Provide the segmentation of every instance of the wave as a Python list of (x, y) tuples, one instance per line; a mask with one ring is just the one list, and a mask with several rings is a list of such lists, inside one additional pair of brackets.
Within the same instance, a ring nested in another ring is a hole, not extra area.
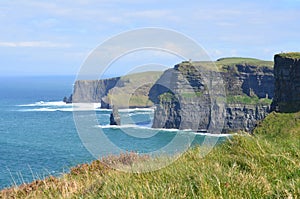
[(136, 112), (134, 113), (141, 112), (154, 112), (154, 108), (133, 108), (129, 109), (119, 109), (119, 112), (130, 112), (128, 113)]
[(174, 129), (157, 128), (153, 128), (145, 126), (141, 126), (132, 124), (128, 124), (119, 126), (114, 125), (110, 125), (106, 124), (108, 125), (96, 125), (96, 127), (106, 129), (124, 129), (129, 128), (140, 129), (144, 129), (154, 131), (174, 132), (181, 132), (188, 133), (192, 133), (196, 135), (208, 136), (213, 137), (229, 137), (233, 135), (234, 134), (219, 134), (203, 133), (195, 132), (189, 129), (184, 130)]
[[(101, 109), (101, 103), (75, 103), (71, 104), (71, 103), (68, 104), (62, 101), (52, 101), (48, 102), (42, 101), (38, 101), (38, 102), (27, 104), (15, 105), (18, 107), (24, 107), (22, 108), (28, 107), (32, 107), (29, 109), (20, 109), (16, 111), (20, 111), (24, 112), (43, 111), (48, 112), (61, 111), (65, 111), (69, 112), (76, 111), (89, 111), (106, 112), (110, 112), (113, 110), (111, 109)], [(134, 114), (147, 114), (150, 112), (154, 112), (154, 108), (134, 108), (132, 109), (119, 109), (120, 114), (121, 113), (128, 113), (132, 114), (128, 116), (131, 116)], [(32, 108), (35, 107), (37, 108)]]
[[(87, 111), (91, 110), (95, 111), (100, 110), (99, 108), (101, 104), (99, 103), (80, 103), (72, 104), (68, 103), (68, 104), (62, 101), (52, 101), (50, 102), (40, 101), (38, 102), (37, 102), (29, 104), (25, 104), (17, 105), (17, 107), (23, 107), (17, 111), (25, 112), (29, 112), (38, 111), (43, 112), (41, 111), (48, 112), (60, 111), (64, 112), (81, 111)], [(27, 107), (32, 107), (29, 109), (23, 109)]]
[(65, 102), (61, 101), (56, 101), (48, 102), (41, 101), (33, 103), (29, 104), (25, 104), (19, 105), (16, 106), (23, 107), (37, 107), (48, 106), (46, 107), (53, 106), (69, 106), (69, 107), (73, 105), (71, 104), (66, 104)]
[(194, 134), (199, 135), (205, 136), (218, 137), (230, 137), (236, 134), (219, 134), (205, 133), (194, 132)]
[(66, 112), (72, 112), (73, 110), (73, 108), (36, 108), (32, 109), (21, 109), (16, 111), (23, 112), (53, 112), (57, 111)]

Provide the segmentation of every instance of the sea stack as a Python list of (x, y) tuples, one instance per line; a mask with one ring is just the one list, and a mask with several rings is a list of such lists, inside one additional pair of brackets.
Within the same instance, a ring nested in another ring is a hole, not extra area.
[(271, 110), (278, 112), (296, 112), (300, 111), (300, 53), (294, 53), (284, 53), (278, 54), (274, 56), (274, 65), (275, 87), (274, 98), (272, 103)]
[(118, 112), (118, 108), (116, 106), (112, 106), (112, 113), (110, 115), (110, 125), (119, 125), (121, 124), (120, 117)]

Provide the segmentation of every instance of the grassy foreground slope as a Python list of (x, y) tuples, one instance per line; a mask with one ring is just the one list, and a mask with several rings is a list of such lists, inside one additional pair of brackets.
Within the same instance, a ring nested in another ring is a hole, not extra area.
[[(288, 114), (271, 113), (259, 126), (255, 131), (253, 136), (246, 135), (242, 136), (236, 136), (215, 148), (204, 158), (199, 157), (199, 148), (191, 149), (174, 163), (166, 168), (150, 173), (135, 174), (120, 172), (109, 168), (99, 161), (95, 161), (89, 165), (85, 164), (72, 169), (70, 173), (57, 178), (51, 177), (41, 181), (36, 181), (30, 184), (2, 191), (0, 197), (25, 198), (300, 198), (300, 113)], [(122, 156), (117, 160), (130, 164), (134, 164), (135, 155)]]

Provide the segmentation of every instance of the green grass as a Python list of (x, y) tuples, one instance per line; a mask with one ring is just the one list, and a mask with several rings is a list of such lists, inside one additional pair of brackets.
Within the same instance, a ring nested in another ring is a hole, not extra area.
[(167, 93), (164, 93), (158, 96), (159, 97), (159, 101), (162, 103), (163, 102), (169, 102), (169, 103), (171, 102), (178, 101), (178, 100), (174, 94), (170, 92), (165, 92)]
[(236, 57), (230, 57), (228, 58), (221, 58), (216, 61), (219, 64), (227, 65), (240, 64), (253, 64), (259, 66), (267, 66), (271, 67), (273, 66), (273, 62), (271, 61), (266, 61), (254, 58), (250, 58)]
[[(169, 102), (178, 101), (178, 100), (175, 95), (169, 92), (165, 92), (167, 93), (164, 93), (159, 96), (160, 102)], [(181, 93), (177, 96), (179, 97), (184, 98), (194, 98), (202, 96), (203, 92), (196, 91), (194, 92), (187, 92)]]
[[(254, 131), (254, 136), (246, 135), (238, 135), (213, 149), (209, 154), (202, 158), (198, 155), (202, 149), (198, 147), (189, 150), (175, 162), (168, 167), (152, 172), (136, 174), (117, 171), (106, 166), (100, 161), (95, 161), (90, 164), (84, 164), (72, 169), (70, 173), (57, 178), (52, 177), (26, 185), (2, 191), (0, 197), (23, 198), (300, 198), (300, 113), (288, 114), (271, 113)], [(149, 159), (149, 157), (140, 157), (134, 154), (129, 154), (116, 157), (109, 157), (103, 161), (115, 163), (122, 162), (130, 167)]]
[(161, 71), (150, 71), (146, 72), (131, 74), (121, 77), (118, 84), (113, 88), (109, 92), (106, 97), (103, 98), (106, 103), (112, 104), (120, 108), (137, 107), (148, 107), (153, 106), (153, 103), (149, 100), (148, 93), (150, 89), (153, 85), (156, 82), (163, 72)]
[(235, 71), (237, 71), (236, 65), (246, 65), (257, 66), (259, 70), (259, 68), (267, 68), (272, 69), (274, 64), (273, 61), (267, 61), (251, 58), (247, 58), (234, 57), (230, 58), (224, 58), (218, 59), (215, 63), (219, 69), (220, 70), (224, 72), (228, 71), (232, 68), (234, 68)]
[(282, 53), (275, 55), (278, 56), (279, 56), (283, 58), (289, 58), (296, 59), (300, 59), (300, 52), (290, 52), (286, 53)]
[(205, 61), (201, 61), (185, 62), (181, 63), (182, 66), (187, 65), (193, 64), (194, 65), (200, 65), (206, 69), (209, 70), (224, 72), (232, 72), (232, 70), (236, 72), (237, 72), (237, 65), (242, 65), (247, 66), (245, 65), (253, 66), (257, 66), (257, 70), (264, 68), (272, 69), (274, 65), (274, 61), (268, 61), (252, 58), (234, 57), (230, 57), (228, 58), (221, 58), (213, 62)]
[(108, 94), (106, 99), (108, 100), (106, 101), (113, 102), (111, 103), (119, 108), (138, 107), (150, 107), (154, 105), (152, 101), (150, 101), (148, 96), (144, 95), (135, 95), (123, 93), (118, 93), (114, 94)]
[(272, 102), (272, 100), (267, 98), (259, 98), (256, 96), (252, 96), (252, 97), (245, 95), (237, 95), (233, 96), (229, 95), (227, 97), (227, 103), (230, 104), (242, 104), (257, 105), (255, 104), (262, 105), (270, 105)]

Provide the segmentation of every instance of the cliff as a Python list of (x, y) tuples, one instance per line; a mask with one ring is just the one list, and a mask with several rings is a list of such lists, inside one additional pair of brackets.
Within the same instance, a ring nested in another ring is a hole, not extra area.
[(110, 108), (112, 104), (120, 108), (144, 107), (148, 107), (153, 106), (153, 103), (149, 100), (148, 95), (150, 89), (163, 72), (157, 71), (151, 71), (149, 72), (145, 72), (127, 75), (125, 76), (113, 78), (98, 80), (77, 80), (74, 85), (72, 97), (72, 102), (77, 103), (101, 103), (101, 108)]
[(93, 103), (99, 103), (104, 96), (109, 92), (109, 90), (116, 86), (116, 84), (120, 81), (120, 77), (116, 77), (118, 78), (113, 78), (101, 80), (77, 80), (74, 85), (73, 92), (72, 102), (75, 103), (88, 103), (86, 102)]
[[(219, 70), (212, 70), (210, 63), (202, 62), (184, 62), (175, 66), (174, 68), (166, 71), (151, 89), (149, 95), (151, 100), (156, 104), (156, 108), (154, 117), (153, 128), (166, 128), (189, 129), (200, 131), (207, 131), (213, 134), (215, 128), (210, 125), (217, 127), (219, 125), (224, 127), (222, 131), (224, 133), (230, 131), (242, 130), (247, 131), (252, 131), (258, 121), (264, 118), (270, 110), (269, 105), (274, 94), (274, 81), (272, 63), (253, 59), (231, 58), (229, 59), (220, 59), (215, 63)], [(213, 90), (214, 99), (220, 99), (226, 98), (225, 107), (219, 107), (218, 103), (212, 101), (211, 97), (212, 93), (211, 88), (215, 89)], [(224, 81), (223, 85), (225, 95), (222, 94), (222, 80)], [(220, 123), (223, 117), (224, 122)], [(213, 113), (216, 116), (212, 117)]]
[[(156, 104), (156, 109), (154, 115), (153, 128), (160, 128), (192, 129), (196, 131), (207, 131), (209, 126), (223, 126), (223, 132), (239, 130), (251, 131), (255, 126), (259, 120), (263, 119), (269, 111), (269, 105), (274, 95), (274, 87), (273, 62), (259, 60), (246, 58), (224, 58), (218, 60), (213, 64), (218, 67), (212, 67), (211, 62), (183, 62), (164, 72), (146, 72), (102, 80), (80, 80), (75, 82), (73, 96), (73, 102), (101, 102), (101, 108), (110, 108), (112, 104), (120, 108), (137, 107), (150, 107)], [(211, 95), (215, 95), (214, 100), (225, 100), (227, 103), (225, 107), (218, 107), (218, 104), (212, 100)], [(222, 86), (225, 90), (223, 94), (221, 90)], [(213, 86), (214, 94), (210, 91)], [(216, 114), (216, 117), (212, 117), (211, 114)], [(213, 132), (214, 128), (208, 130)], [(220, 123), (224, 118), (224, 123)]]
[(274, 65), (275, 87), (275, 94), (274, 99), (272, 105), (272, 110), (280, 112), (296, 112), (300, 111), (300, 53), (282, 53), (274, 56)]

